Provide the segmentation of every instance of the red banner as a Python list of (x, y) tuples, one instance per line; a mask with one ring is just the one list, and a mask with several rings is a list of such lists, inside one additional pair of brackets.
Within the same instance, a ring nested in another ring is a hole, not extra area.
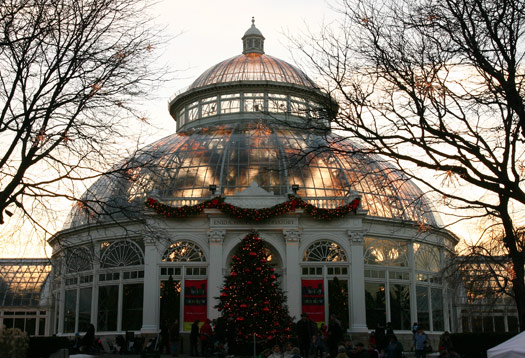
[(325, 322), (325, 309), (324, 288), (323, 279), (302, 279), (302, 313), (306, 313), (310, 319), (311, 319), (315, 322)]
[(184, 330), (186, 331), (190, 330), (191, 324), (198, 319), (202, 323), (206, 319), (207, 313), (207, 280), (185, 280), (184, 287)]

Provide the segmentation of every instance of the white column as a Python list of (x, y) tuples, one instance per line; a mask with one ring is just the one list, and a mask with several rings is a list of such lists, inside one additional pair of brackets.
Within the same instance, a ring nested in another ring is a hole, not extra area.
[(61, 263), (61, 277), (59, 294), (58, 305), (58, 313), (59, 317), (58, 322), (58, 333), (63, 334), (64, 327), (65, 293), (65, 284), (66, 264), (65, 262), (66, 258), (64, 254)]
[(209, 230), (208, 233), (209, 246), (210, 250), (208, 271), (207, 292), (207, 317), (210, 319), (219, 318), (219, 312), (214, 307), (220, 302), (215, 298), (220, 296), (220, 290), (224, 281), (222, 264), (223, 260), (223, 243), (226, 232), (225, 230)]
[(285, 260), (286, 274), (286, 289), (289, 312), (291, 317), (299, 318), (301, 314), (301, 305), (302, 307), (301, 298), (301, 283), (300, 260), (299, 253), (300, 231), (296, 230), (283, 230), (283, 234), (286, 242), (286, 256)]
[(143, 324), (141, 329), (141, 333), (158, 333), (159, 321), (160, 287), (158, 268), (158, 252), (154, 238), (145, 237), (144, 240), (145, 247), (144, 266), (144, 280), (143, 315)]
[(350, 332), (367, 332), (366, 317), (365, 291), (364, 274), (363, 240), (363, 232), (357, 232), (349, 230), (348, 233), (351, 244), (351, 290), (350, 294), (351, 300), (350, 305), (351, 311)]
[(408, 246), (408, 255), (410, 271), (410, 302), (411, 322), (419, 322), (417, 315), (417, 301), (416, 282), (417, 280), (415, 267), (414, 246), (414, 242), (410, 242)]

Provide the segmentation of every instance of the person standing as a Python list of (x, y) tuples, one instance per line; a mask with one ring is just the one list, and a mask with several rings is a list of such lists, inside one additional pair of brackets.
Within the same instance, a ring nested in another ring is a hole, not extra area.
[(213, 331), (211, 325), (211, 321), (207, 318), (203, 324), (200, 329), (201, 349), (201, 354), (206, 357), (210, 357), (211, 353), (211, 347), (212, 337)]
[(426, 358), (426, 355), (425, 344), (428, 340), (428, 336), (424, 333), (422, 328), (418, 326), (418, 330), (414, 336), (414, 343), (416, 358)]
[(301, 356), (304, 358), (308, 358), (311, 351), (311, 348), (314, 336), (316, 335), (317, 329), (317, 325), (310, 319), (308, 317), (306, 313), (301, 314), (301, 319), (297, 323), (296, 328)]
[(343, 330), (340, 322), (333, 313), (330, 317), (328, 328), (328, 348), (330, 357), (335, 357), (338, 353), (338, 347), (339, 343), (343, 341)]
[(198, 350), (199, 327), (199, 321), (200, 323), (199, 319), (195, 320), (191, 327), (190, 338), (190, 355), (193, 356), (197, 356), (199, 355)]
[(171, 351), (171, 356), (173, 357), (177, 357), (178, 355), (180, 336), (179, 327), (179, 323), (178, 319), (175, 319), (169, 330), (170, 337)]
[(403, 348), (402, 344), (398, 341), (396, 336), (392, 335), (390, 339), (390, 341), (387, 347), (386, 348), (386, 353), (385, 357), (388, 358), (402, 358), (403, 356)]

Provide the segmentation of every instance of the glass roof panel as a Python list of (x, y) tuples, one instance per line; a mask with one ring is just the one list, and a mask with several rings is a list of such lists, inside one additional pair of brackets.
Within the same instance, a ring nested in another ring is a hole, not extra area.
[(305, 73), (286, 62), (268, 55), (254, 53), (250, 53), (233, 57), (217, 64), (207, 70), (193, 82), (189, 89), (197, 88), (213, 84), (242, 81), (269, 81), (294, 84), (312, 88), (317, 88), (314, 83)]
[(0, 306), (9, 307), (38, 306), (40, 301), (42, 290), (51, 270), (51, 262), (46, 259), (0, 259)]
[[(333, 197), (344, 198), (353, 190), (362, 195), (364, 209), (368, 210), (368, 215), (405, 220), (432, 225), (437, 223), (430, 206), (417, 186), (379, 157), (361, 153), (348, 141), (330, 135), (326, 138), (304, 131), (281, 127), (263, 122), (241, 121), (171, 135), (145, 148), (134, 159), (127, 161), (135, 168), (101, 178), (87, 191), (86, 200), (92, 203), (104, 203), (101, 211), (94, 213), (81, 206), (75, 206), (70, 217), (73, 226), (104, 220), (100, 213), (124, 215), (139, 215), (144, 208), (144, 200), (152, 196), (166, 203), (179, 203), (183, 200), (210, 198), (209, 185), (214, 184), (222, 194), (228, 196), (243, 190), (255, 181), (260, 187), (277, 195), (288, 194), (293, 183), (301, 186), (298, 194), (306, 198)], [(120, 164), (125, 169), (127, 164)]]

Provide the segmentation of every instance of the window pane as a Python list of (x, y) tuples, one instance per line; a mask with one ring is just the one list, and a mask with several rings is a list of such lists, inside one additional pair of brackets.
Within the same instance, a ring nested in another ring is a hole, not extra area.
[(417, 311), (417, 321), (419, 325), (425, 330), (430, 330), (429, 313), (428, 292), (428, 288), (423, 286), (416, 286)]
[(366, 316), (367, 326), (371, 329), (375, 328), (379, 324), (385, 326), (386, 322), (385, 295), (385, 285), (382, 283), (376, 283), (366, 282), (365, 285)]
[(40, 318), (39, 321), (39, 335), (45, 335), (45, 329), (46, 319), (44, 318)]
[(117, 327), (118, 294), (118, 288), (117, 284), (112, 286), (99, 286), (98, 305), (98, 310), (97, 321), (98, 331), (116, 331)]
[(123, 299), (122, 324), (122, 330), (139, 330), (142, 326), (143, 297), (143, 284), (132, 284), (128, 285), (123, 285)]
[(444, 322), (443, 305), (442, 290), (439, 288), (432, 288), (431, 291), (432, 308), (433, 328), (434, 331), (444, 331)]
[(92, 288), (91, 287), (85, 288), (80, 289), (79, 298), (79, 317), (78, 332), (86, 332), (91, 322), (91, 308)]
[(75, 332), (75, 326), (76, 306), (76, 302), (77, 290), (69, 290), (65, 292), (64, 322), (64, 333), (71, 333)]
[(391, 321), (393, 329), (409, 330), (411, 328), (410, 307), (410, 291), (408, 285), (392, 284), (390, 286), (390, 303)]
[(25, 330), (27, 334), (32, 336), (35, 335), (36, 323), (36, 318), (29, 318), (27, 319), (26, 320), (26, 325)]

